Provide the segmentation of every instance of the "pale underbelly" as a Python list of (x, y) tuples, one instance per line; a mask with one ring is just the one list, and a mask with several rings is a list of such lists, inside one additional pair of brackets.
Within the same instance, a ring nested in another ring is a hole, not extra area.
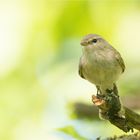
[(105, 66), (101, 65), (100, 66), (94, 65), (95, 66), (90, 65), (86, 65), (83, 71), (84, 77), (89, 81), (95, 84), (96, 85), (109, 85), (114, 83), (118, 80), (119, 76), (122, 72), (122, 71), (119, 65), (114, 66), (113, 64), (113, 66), (109, 65)]

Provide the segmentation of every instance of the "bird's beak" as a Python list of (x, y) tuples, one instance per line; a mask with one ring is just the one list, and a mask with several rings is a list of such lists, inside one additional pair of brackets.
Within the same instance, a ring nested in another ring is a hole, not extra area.
[(87, 42), (83, 41), (79, 44), (81, 44), (81, 46), (86, 46), (87, 44)]

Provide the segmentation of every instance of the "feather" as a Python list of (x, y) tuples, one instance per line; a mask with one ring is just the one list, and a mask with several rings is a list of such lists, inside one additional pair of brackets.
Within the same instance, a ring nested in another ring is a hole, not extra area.
[(82, 69), (82, 62), (80, 57), (79, 66), (79, 70), (78, 71), (80, 76), (84, 79), (85, 79), (85, 78), (82, 71), (83, 67)]

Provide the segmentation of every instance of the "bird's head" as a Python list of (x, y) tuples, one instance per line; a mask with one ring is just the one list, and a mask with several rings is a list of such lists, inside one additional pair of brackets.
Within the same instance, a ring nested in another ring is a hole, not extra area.
[(96, 48), (96, 49), (99, 48), (99, 49), (104, 47), (104, 44), (105, 46), (107, 42), (100, 36), (96, 34), (89, 34), (85, 36), (82, 40), (80, 44), (83, 46), (85, 46), (83, 47), (87, 50), (90, 50)]

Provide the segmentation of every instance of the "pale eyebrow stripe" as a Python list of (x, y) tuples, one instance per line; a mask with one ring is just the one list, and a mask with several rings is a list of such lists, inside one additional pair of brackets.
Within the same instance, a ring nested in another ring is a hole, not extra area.
[(92, 41), (94, 39), (102, 39), (100, 38), (91, 38), (93, 39), (89, 39), (88, 42)]

